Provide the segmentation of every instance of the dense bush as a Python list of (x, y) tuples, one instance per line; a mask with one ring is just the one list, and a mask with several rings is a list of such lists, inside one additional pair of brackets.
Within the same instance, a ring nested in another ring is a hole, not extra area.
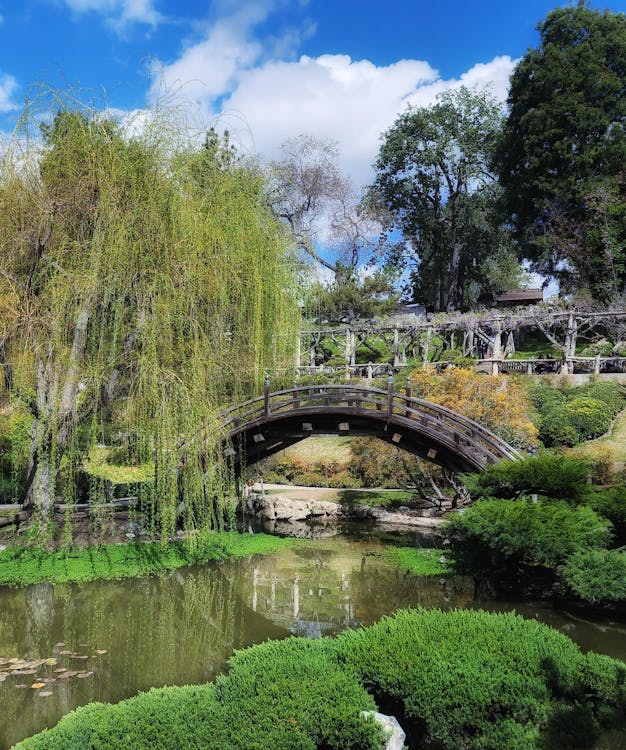
[(612, 414), (615, 414), (626, 406), (626, 392), (623, 385), (611, 382), (596, 382), (572, 390), (580, 397), (591, 398), (602, 401), (608, 405)]
[(444, 614), (437, 610), (402, 611), (367, 629), (341, 635), (336, 643), (339, 655), (346, 665), (379, 699), (401, 705), (416, 730), (421, 730), (436, 747), (458, 750), (465, 748), (488, 750), (527, 750), (541, 746), (540, 730), (551, 722), (563, 707), (573, 707), (580, 696), (579, 711), (588, 710), (590, 719), (579, 739), (590, 743), (603, 707), (623, 705), (625, 666), (605, 657), (584, 656), (568, 638), (538, 623), (510, 614), (494, 614), (481, 611), (455, 611)]
[(617, 485), (612, 487), (601, 490), (597, 490), (590, 493), (586, 502), (595, 512), (612, 522), (614, 535), (612, 542), (613, 546), (618, 547), (626, 545), (626, 486), (622, 485)]
[(580, 441), (588, 440), (603, 434), (609, 429), (613, 415), (605, 401), (585, 396), (579, 396), (568, 401), (563, 409), (567, 421), (576, 431)]
[(471, 572), (481, 572), (504, 577), (518, 572), (529, 566), (541, 566), (554, 569), (575, 552), (605, 547), (610, 539), (610, 524), (585, 505), (574, 508), (562, 501), (496, 500), (487, 500), (476, 503), (462, 514), (454, 516), (446, 526), (451, 543), (451, 556), (459, 569)]
[[(217, 678), (216, 696), (225, 727), (237, 737), (233, 747), (245, 749), (257, 748), (314, 749), (356, 750), (382, 747), (382, 733), (378, 725), (361, 717), (361, 711), (375, 709), (374, 701), (352, 674), (342, 669), (328, 654), (329, 642), (292, 638), (285, 641), (272, 641), (237, 653), (230, 662), (231, 669), (227, 676)], [(210, 747), (222, 748), (228, 745), (214, 743)]]
[(441, 750), (530, 750), (542, 747), (542, 738), (569, 711), (585, 720), (571, 723), (579, 734), (567, 733), (549, 747), (590, 746), (600, 723), (613, 721), (613, 714), (624, 705), (626, 668), (622, 663), (593, 653), (584, 655), (569, 638), (539, 623), (515, 615), (466, 610), (449, 612), (419, 610), (401, 612), (369, 628), (346, 632), (336, 639), (290, 639), (256, 646), (234, 655), (229, 673), (217, 679), (216, 685), (161, 688), (113, 705), (93, 704), (70, 713), (55, 727), (20, 743), (15, 750), (198, 750), (380, 750), (384, 744), (381, 729), (360, 712), (374, 707), (373, 694), (383, 705), (394, 705), (404, 726), (412, 731), (416, 740), (434, 741)]
[(626, 391), (622, 385), (610, 382), (595, 383), (564, 390), (560, 390), (547, 385), (533, 385), (528, 387), (528, 396), (538, 415), (539, 437), (547, 447), (562, 445), (571, 447), (582, 441), (597, 437), (608, 430), (612, 420), (626, 405)]
[(563, 392), (557, 388), (548, 385), (538, 384), (533, 384), (528, 387), (528, 396), (533, 407), (541, 414), (563, 405), (567, 401)]
[(521, 461), (502, 461), (490, 466), (482, 473), (464, 476), (466, 485), (475, 498), (513, 498), (523, 495), (535, 494), (551, 498), (561, 499), (578, 504), (588, 492), (589, 465), (586, 461), (550, 453), (543, 453), (536, 456), (526, 458)]
[(413, 370), (410, 375), (413, 386), (413, 395), (451, 409), (474, 420), (493, 431), (515, 447), (520, 448), (534, 447), (537, 443), (537, 429), (531, 417), (531, 405), (522, 381), (514, 376), (504, 378), (477, 373), (473, 370), (454, 367), (445, 370), (439, 374), (432, 370)]
[(382, 730), (378, 724), (361, 716), (361, 711), (374, 709), (374, 701), (354, 677), (341, 669), (327, 654), (327, 643), (298, 639), (290, 639), (282, 642), (270, 642), (236, 654), (231, 661), (231, 669), (227, 676), (218, 678), (216, 685), (164, 688), (148, 692), (115, 705), (94, 704), (77, 710), (65, 717), (54, 729), (41, 733), (15, 746), (21, 750), (189, 750), (322, 750), (381, 750), (383, 746)]
[(575, 553), (567, 560), (562, 570), (562, 578), (574, 594), (581, 599), (592, 604), (615, 603), (626, 604), (626, 552), (619, 550), (593, 550)]

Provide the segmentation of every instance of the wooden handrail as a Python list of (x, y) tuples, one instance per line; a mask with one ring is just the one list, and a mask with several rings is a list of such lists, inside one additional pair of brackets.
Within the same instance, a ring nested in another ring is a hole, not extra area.
[(336, 384), (302, 386), (273, 392), (265, 391), (264, 395), (229, 408), (222, 415), (222, 430), (231, 436), (243, 430), (248, 424), (268, 422), (277, 414), (285, 415), (297, 408), (298, 413), (317, 412), (321, 403), (328, 408), (356, 408), (364, 414), (370, 413), (385, 414), (387, 421), (399, 420), (409, 426), (414, 422), (422, 432), (426, 427), (453, 448), (462, 442), (476, 451), (496, 457), (505, 457), (514, 460), (522, 456), (504, 440), (488, 429), (451, 409), (408, 395), (394, 392), (390, 386), (387, 390), (352, 385)]

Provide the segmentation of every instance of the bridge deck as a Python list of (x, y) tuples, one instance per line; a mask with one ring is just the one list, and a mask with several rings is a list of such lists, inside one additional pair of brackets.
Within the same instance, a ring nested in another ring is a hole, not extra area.
[[(444, 407), (410, 396), (410, 390), (403, 394), (394, 392), (391, 386), (386, 390), (350, 385), (322, 385), (293, 388), (271, 393), (267, 387), (263, 396), (233, 407), (223, 413), (221, 426), (229, 446), (230, 455), (237, 455), (235, 448), (240, 437), (246, 435), (253, 439), (244, 441), (249, 447), (239, 447), (239, 454), (246, 449), (250, 456), (240, 456), (240, 460), (249, 463), (280, 448), (282, 440), (290, 444), (313, 433), (315, 419), (322, 419), (316, 432), (338, 432), (342, 434), (375, 434), (409, 450), (413, 449), (417, 441), (427, 457), (434, 459), (442, 452), (458, 457), (461, 465), (479, 469), (500, 459), (518, 460), (522, 455), (500, 437), (472, 420)], [(428, 449), (429, 440), (434, 445)]]

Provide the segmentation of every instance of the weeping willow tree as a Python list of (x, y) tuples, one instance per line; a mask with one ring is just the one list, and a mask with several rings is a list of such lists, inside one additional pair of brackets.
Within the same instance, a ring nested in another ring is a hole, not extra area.
[(4, 372), (4, 401), (28, 407), (33, 417), (24, 505), (47, 520), (57, 493), (72, 494), (75, 473), (90, 447), (117, 434), (128, 448), (130, 462), (153, 462), (155, 511), (161, 533), (170, 534), (182, 514), (185, 528), (222, 524), (228, 492), (216, 418), (224, 405), (259, 390), (264, 370), (288, 360), (299, 323), (292, 264), (282, 233), (264, 204), (262, 179), (257, 169), (237, 157), (227, 142), (210, 133), (202, 147), (195, 146), (180, 121), (153, 113), (138, 130), (79, 107), (60, 109), (38, 139), (15, 138), (5, 149), (0, 164), (0, 359)]

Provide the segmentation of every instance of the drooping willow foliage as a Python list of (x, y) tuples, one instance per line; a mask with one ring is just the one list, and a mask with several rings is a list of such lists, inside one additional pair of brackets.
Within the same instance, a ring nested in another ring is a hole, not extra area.
[(112, 442), (124, 446), (130, 463), (154, 462), (153, 512), (162, 534), (170, 534), (181, 517), (186, 528), (221, 525), (227, 507), (227, 476), (216, 418), (224, 406), (259, 391), (265, 369), (290, 363), (299, 322), (293, 266), (284, 236), (264, 202), (262, 178), (254, 166), (237, 157), (227, 142), (210, 132), (202, 146), (185, 131), (184, 123), (152, 113), (141, 128), (132, 128), (77, 107), (59, 110), (38, 141), (17, 138), (5, 148), (0, 165), (0, 357), (4, 371), (4, 400), (29, 407), (35, 420), (25, 501), (46, 518), (57, 493), (72, 497), (75, 473), (92, 445)]

